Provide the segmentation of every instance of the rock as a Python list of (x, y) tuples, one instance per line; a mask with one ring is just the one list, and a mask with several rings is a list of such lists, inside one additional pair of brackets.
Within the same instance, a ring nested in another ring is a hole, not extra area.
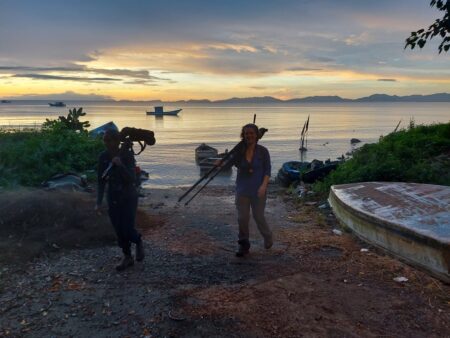
[(356, 138), (352, 138), (350, 141), (351, 145), (352, 144), (360, 143), (362, 141)]
[(342, 235), (342, 231), (337, 229), (333, 229), (332, 232), (337, 235), (340, 236)]

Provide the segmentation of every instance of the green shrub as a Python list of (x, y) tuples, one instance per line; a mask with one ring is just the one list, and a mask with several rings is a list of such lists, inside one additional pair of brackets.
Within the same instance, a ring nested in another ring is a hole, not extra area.
[(82, 110), (73, 109), (66, 120), (60, 119), (52, 121), (48, 120), (41, 131), (27, 132), (0, 132), (0, 186), (10, 186), (14, 185), (35, 186), (57, 173), (75, 172), (80, 173), (95, 168), (98, 156), (103, 147), (102, 140), (91, 138), (85, 128), (89, 122), (79, 122), (77, 117), (81, 116)]
[(426, 126), (422, 125), (416, 126), (412, 120), (408, 129), (399, 131), (380, 138), (379, 142), (375, 144), (366, 144), (357, 151), (352, 158), (340, 166), (322, 181), (315, 184), (314, 189), (321, 192), (329, 191), (330, 185), (369, 181), (392, 181), (411, 182), (450, 185), (450, 123), (430, 125)]

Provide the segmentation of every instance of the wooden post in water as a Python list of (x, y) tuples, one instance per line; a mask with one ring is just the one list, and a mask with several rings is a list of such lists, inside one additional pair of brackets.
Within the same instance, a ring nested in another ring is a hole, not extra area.
[[(300, 146), (299, 150), (302, 152), (307, 151), (307, 134), (309, 127), (309, 121), (310, 115), (308, 115), (308, 117), (305, 123), (301, 132)], [(306, 140), (306, 144), (305, 142)]]
[(254, 114), (253, 120), (253, 124), (255, 124), (256, 120), (256, 114)]

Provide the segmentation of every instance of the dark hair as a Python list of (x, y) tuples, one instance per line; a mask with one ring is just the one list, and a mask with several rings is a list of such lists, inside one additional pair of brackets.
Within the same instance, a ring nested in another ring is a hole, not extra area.
[(247, 124), (242, 127), (241, 134), (240, 136), (243, 141), (244, 139), (245, 133), (245, 129), (250, 128), (254, 130), (256, 135), (256, 142), (258, 142), (259, 138), (259, 130), (258, 126), (252, 123), (248, 123), (250, 124)]

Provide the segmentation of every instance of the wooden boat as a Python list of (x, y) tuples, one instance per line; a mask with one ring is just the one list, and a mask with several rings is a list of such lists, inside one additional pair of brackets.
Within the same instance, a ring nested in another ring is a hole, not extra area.
[(448, 283), (450, 282), (450, 187), (445, 186), (411, 183), (381, 182), (365, 182), (332, 186), (329, 197), (329, 202), (337, 218), (347, 227), (364, 240), (387, 251), (413, 265), (426, 270), (438, 278)]
[(164, 111), (162, 106), (156, 106), (154, 111), (147, 112), (146, 111), (147, 115), (161, 116), (177, 116), (177, 114), (183, 109), (179, 109), (170, 111)]
[[(214, 167), (216, 162), (223, 159), (228, 153), (228, 149), (224, 152), (217, 155), (218, 156), (210, 157), (206, 158), (200, 161), (199, 161), (198, 165), (199, 165), (201, 171), (204, 171), (209, 170)], [(231, 170), (233, 165), (230, 161), (227, 160), (223, 165), (222, 170), (223, 172)]]
[(48, 102), (49, 106), (54, 107), (66, 107), (66, 104), (64, 102), (58, 101), (57, 102), (49, 103)]
[[(202, 172), (207, 171), (211, 169), (215, 166), (216, 161), (218, 161), (222, 159), (221, 155), (216, 157), (211, 157), (204, 159), (199, 162), (199, 165), (200, 169)], [(232, 165), (228, 164), (225, 164), (222, 169), (221, 172), (226, 173), (230, 173), (232, 170)]]
[(201, 143), (195, 150), (195, 158), (197, 162), (199, 162), (204, 159), (212, 157), (217, 157), (218, 155), (218, 151), (216, 148), (209, 146), (204, 143)]

